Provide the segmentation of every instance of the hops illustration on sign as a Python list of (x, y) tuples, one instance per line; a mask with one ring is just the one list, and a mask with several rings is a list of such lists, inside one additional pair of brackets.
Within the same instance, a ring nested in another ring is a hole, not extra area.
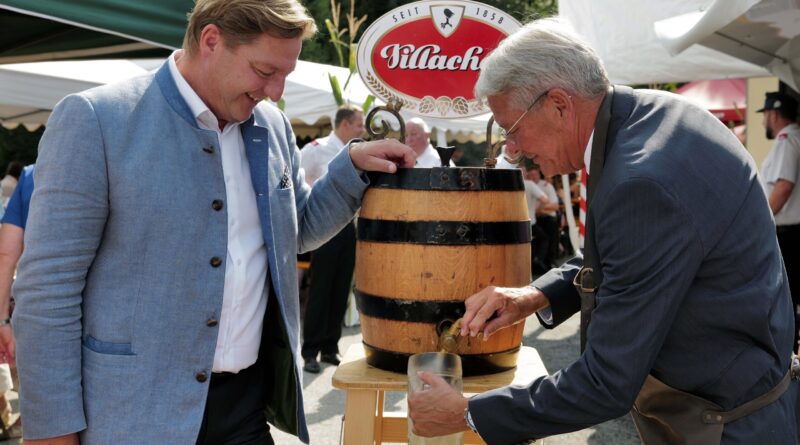
[(470, 0), (448, 0), (444, 1), (419, 1), (403, 4), (378, 19), (365, 30), (358, 45), (357, 66), (364, 82), (377, 97), (385, 101), (402, 101), (405, 110), (417, 115), (435, 118), (460, 118), (483, 114), (489, 111), (485, 104), (474, 97), (474, 87), (480, 73), (481, 62), (501, 41), (521, 26), (514, 18), (498, 8)]

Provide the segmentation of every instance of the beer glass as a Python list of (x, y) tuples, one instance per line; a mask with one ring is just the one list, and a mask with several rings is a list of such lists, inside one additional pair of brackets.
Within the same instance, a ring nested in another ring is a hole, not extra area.
[[(442, 378), (460, 393), (463, 391), (462, 382), (462, 369), (460, 356), (451, 353), (439, 352), (413, 354), (409, 359), (407, 371), (408, 381), (408, 393), (426, 389), (427, 385), (418, 378), (418, 371), (425, 371), (436, 374)], [(408, 425), (408, 436), (410, 445), (463, 445), (463, 432), (437, 437), (428, 438), (416, 436), (412, 431), (412, 422), (409, 418)]]

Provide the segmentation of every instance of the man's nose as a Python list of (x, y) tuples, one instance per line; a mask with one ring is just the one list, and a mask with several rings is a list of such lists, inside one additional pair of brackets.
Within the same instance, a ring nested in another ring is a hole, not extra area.
[(264, 86), (263, 90), (264, 94), (268, 97), (274, 102), (279, 101), (283, 94), (285, 87), (285, 77), (281, 77), (283, 78), (271, 80)]

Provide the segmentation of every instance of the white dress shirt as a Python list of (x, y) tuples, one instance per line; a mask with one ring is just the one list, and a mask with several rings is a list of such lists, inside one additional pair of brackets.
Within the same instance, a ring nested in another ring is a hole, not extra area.
[(195, 117), (199, 127), (217, 132), (226, 192), (225, 206), (227, 210), (228, 236), (222, 309), (219, 318), (219, 328), (212, 372), (237, 372), (254, 364), (257, 360), (267, 302), (266, 296), (267, 256), (257, 205), (239, 122), (228, 122), (221, 132), (216, 117), (179, 72), (175, 59), (183, 54), (179, 49), (169, 59), (169, 68), (178, 89)]
[(346, 145), (332, 132), (326, 137), (316, 139), (305, 145), (300, 152), (301, 156), (301, 167), (305, 173), (305, 180), (309, 185), (313, 185), (315, 181), (327, 173), (329, 163), (342, 149)]
[[(437, 151), (429, 143), (424, 152), (416, 158), (415, 168), (426, 168), (441, 167), (441, 159)], [(449, 167), (455, 167), (454, 161), (450, 160)]]

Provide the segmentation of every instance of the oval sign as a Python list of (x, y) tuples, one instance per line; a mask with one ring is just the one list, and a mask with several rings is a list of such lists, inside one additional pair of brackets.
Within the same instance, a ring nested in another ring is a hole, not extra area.
[(410, 3), (397, 8), (380, 17), (365, 31), (358, 45), (357, 65), (360, 76), (375, 96), (387, 102), (402, 103), (403, 110), (422, 116), (440, 118), (461, 118), (489, 112), (488, 106), (482, 101), (475, 99), (473, 90), (478, 78), (482, 61), (505, 38), (522, 26), (512, 16), (494, 7), (467, 0), (435, 0)]

